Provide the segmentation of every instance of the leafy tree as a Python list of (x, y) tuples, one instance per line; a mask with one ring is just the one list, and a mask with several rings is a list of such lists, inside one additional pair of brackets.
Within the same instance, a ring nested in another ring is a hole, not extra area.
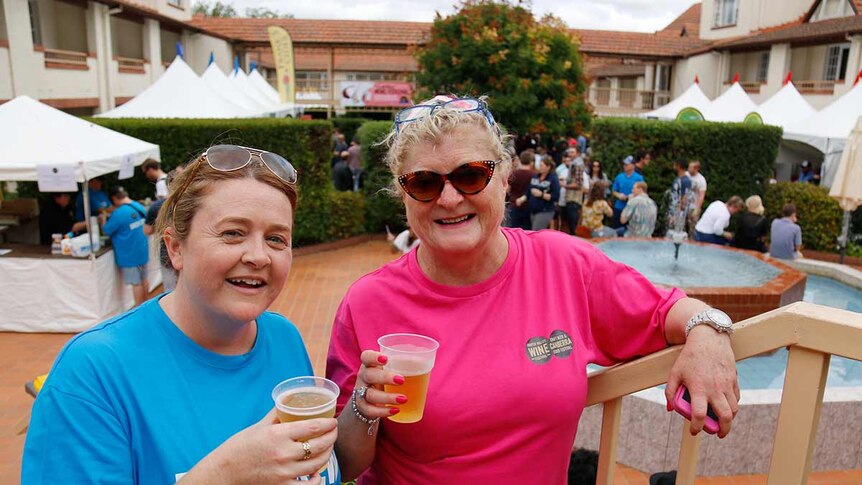
[(193, 14), (201, 14), (212, 17), (223, 17), (230, 18), (237, 17), (238, 14), (232, 5), (217, 0), (213, 3), (202, 1), (198, 1), (193, 8)]
[(284, 13), (264, 7), (250, 7), (245, 9), (245, 16), (251, 18), (277, 19), (282, 18), (293, 18), (293, 15), (288, 13)]
[(561, 20), (549, 15), (537, 21), (530, 10), (507, 0), (465, 0), (457, 13), (444, 18), (438, 13), (433, 25), (429, 41), (415, 53), (421, 70), (416, 75), (420, 100), (439, 93), (486, 95), (498, 121), (510, 128), (522, 132), (536, 132), (554, 135), (579, 131), (590, 122), (591, 114), (584, 97), (586, 87), (582, 62), (576, 39)]

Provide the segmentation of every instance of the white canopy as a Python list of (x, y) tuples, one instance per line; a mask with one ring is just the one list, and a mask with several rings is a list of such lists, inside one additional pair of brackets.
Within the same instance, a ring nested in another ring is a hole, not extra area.
[(713, 101), (703, 112), (705, 120), (719, 122), (742, 122), (749, 113), (756, 111), (757, 106), (745, 92), (738, 82), (734, 82), (730, 88)]
[(254, 112), (235, 104), (215, 91), (194, 72), (178, 55), (165, 72), (150, 86), (131, 100), (121, 106), (96, 116), (112, 118), (233, 118), (254, 116)]
[(217, 65), (214, 61), (207, 68), (201, 77), (212, 89), (228, 100), (248, 110), (263, 114), (272, 111), (272, 103), (263, 104), (240, 90), (236, 84), (230, 81)]
[(831, 186), (847, 139), (855, 124), (858, 117), (862, 116), (862, 83), (857, 83), (852, 89), (823, 109), (808, 118), (793, 124), (785, 128), (784, 139), (805, 143), (824, 153), (824, 165), (821, 170), (822, 174), (822, 183), (827, 186)]
[(653, 111), (639, 115), (640, 117), (672, 120), (676, 118), (679, 112), (683, 109), (689, 107), (695, 108), (702, 112), (709, 106), (710, 101), (700, 88), (698, 83), (693, 83), (689, 88), (678, 97), (669, 103)]
[[(291, 103), (280, 103), (280, 98), (275, 90), (254, 70), (250, 76), (240, 69), (234, 69), (228, 77), (240, 91), (252, 98), (259, 103), (266, 104), (271, 106), (269, 113), (275, 116), (284, 116), (289, 115), (295, 117), (303, 111), (296, 105)], [(256, 76), (259, 81), (267, 86), (268, 90), (261, 89), (253, 80)], [(273, 93), (276, 94), (273, 100)]]
[(267, 97), (273, 103), (282, 105), (279, 92), (268, 83), (260, 74), (257, 70), (253, 70), (248, 76), (250, 84)]
[(785, 128), (795, 123), (810, 117), (817, 112), (802, 96), (795, 87), (792, 82), (788, 82), (785, 86), (757, 108), (756, 112), (762, 117), (764, 123)]
[(0, 106), (0, 146), (4, 147), (0, 153), (0, 180), (37, 181), (37, 164), (76, 164), (76, 181), (83, 182), (85, 178), (94, 178), (120, 169), (121, 162), (129, 157), (134, 165), (138, 165), (148, 158), (160, 159), (159, 146), (96, 125), (41, 103), (27, 96), (20, 96)]

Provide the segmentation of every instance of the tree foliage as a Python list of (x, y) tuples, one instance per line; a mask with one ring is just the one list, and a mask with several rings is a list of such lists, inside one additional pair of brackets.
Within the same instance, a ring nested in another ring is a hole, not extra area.
[(215, 2), (199, 1), (193, 6), (193, 14), (201, 14), (212, 17), (223, 17), (230, 18), (237, 17), (237, 12), (232, 5), (216, 0)]
[(282, 18), (294, 18), (293, 14), (285, 13), (275, 10), (270, 9), (265, 7), (250, 7), (245, 9), (245, 16), (251, 18), (277, 19)]
[(513, 5), (507, 0), (466, 0), (457, 13), (444, 18), (438, 13), (432, 27), (430, 40), (415, 53), (420, 67), (416, 80), (420, 88), (419, 100), (437, 93), (467, 94), (475, 96), (486, 95), (497, 120), (507, 127), (522, 133), (531, 132), (562, 134), (580, 130), (590, 122), (590, 112), (584, 100), (586, 85), (577, 41), (560, 19), (550, 15), (536, 21), (531, 11), (519, 5)]

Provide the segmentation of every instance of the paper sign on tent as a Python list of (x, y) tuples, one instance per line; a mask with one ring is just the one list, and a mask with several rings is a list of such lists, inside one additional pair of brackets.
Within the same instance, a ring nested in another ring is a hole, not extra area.
[(127, 155), (128, 156), (124, 156), (121, 162), (118, 176), (118, 180), (123, 180), (128, 179), (133, 177), (134, 173), (134, 165), (132, 157)]
[(77, 192), (78, 187), (75, 181), (75, 165), (62, 165), (40, 164), (36, 166), (38, 188), (40, 192)]

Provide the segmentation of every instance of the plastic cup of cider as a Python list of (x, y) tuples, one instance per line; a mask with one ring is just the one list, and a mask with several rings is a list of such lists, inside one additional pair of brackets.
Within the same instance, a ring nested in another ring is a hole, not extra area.
[(392, 421), (400, 423), (412, 423), (419, 422), (423, 417), (431, 371), (433, 368), (439, 343), (434, 339), (422, 335), (401, 333), (385, 335), (377, 340), (381, 351), (388, 359), (384, 369), (404, 376), (405, 382), (401, 385), (385, 385), (384, 390), (388, 393), (398, 393), (407, 396), (407, 403), (398, 406), (400, 410), (398, 414), (387, 417)]
[[(272, 391), (272, 397), (275, 403), (277, 414), (280, 422), (284, 423), (319, 418), (333, 418), (335, 414), (336, 403), (340, 388), (333, 382), (325, 378), (310, 376), (303, 376), (289, 379), (278, 384)], [(315, 437), (306, 437), (310, 439)]]

